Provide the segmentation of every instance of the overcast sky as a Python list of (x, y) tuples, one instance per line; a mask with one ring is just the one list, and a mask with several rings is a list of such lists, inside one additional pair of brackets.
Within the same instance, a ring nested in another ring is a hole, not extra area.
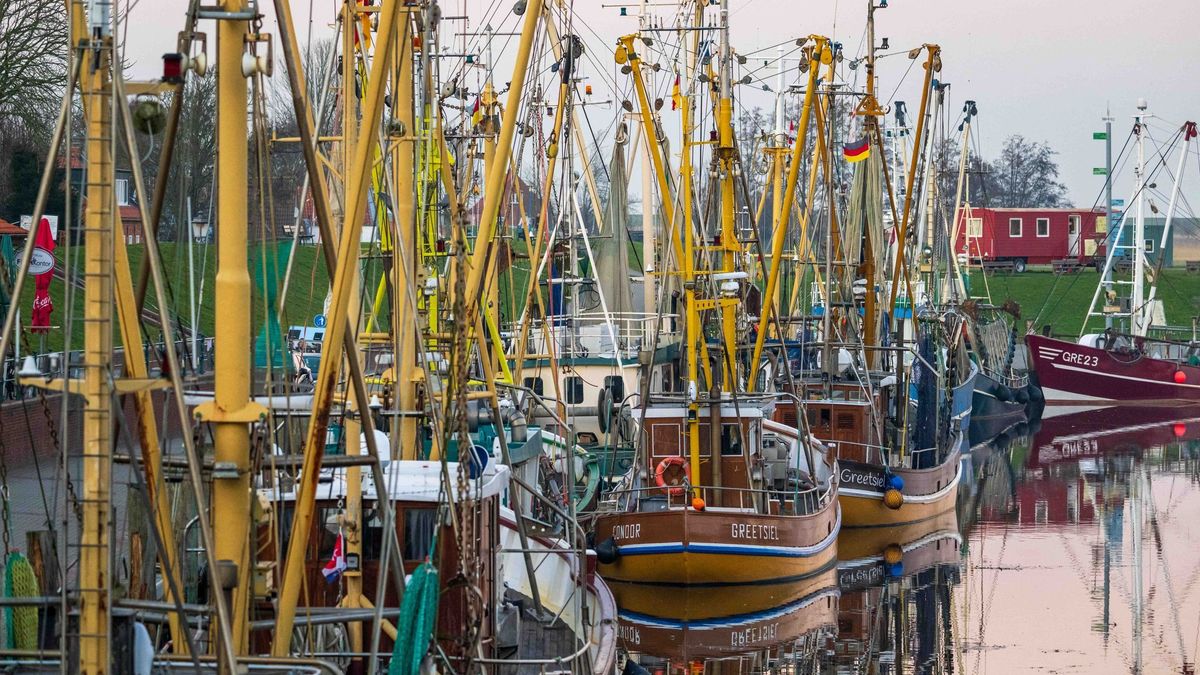
[[(1196, 37), (1196, 4), (1194, 0), (1141, 0), (1135, 3), (1106, 0), (891, 0), (889, 8), (877, 12), (877, 36), (887, 36), (895, 53), (930, 41), (941, 45), (943, 52), (942, 80), (951, 83), (948, 107), (956, 117), (964, 99), (976, 99), (979, 111), (976, 128), (982, 154), (995, 157), (1005, 137), (1014, 133), (1051, 144), (1059, 153), (1063, 181), (1077, 207), (1092, 206), (1103, 185), (1103, 177), (1093, 175), (1092, 168), (1104, 165), (1103, 142), (1092, 140), (1092, 132), (1102, 130), (1106, 107), (1111, 106), (1117, 150), (1128, 134), (1137, 98), (1145, 98), (1157, 118), (1150, 130), (1162, 142), (1186, 119), (1200, 119), (1200, 41)], [(731, 0), (732, 44), (740, 53), (750, 53), (812, 33), (823, 34), (843, 43), (848, 58), (863, 50), (866, 0)], [(138, 76), (155, 73), (161, 53), (172, 49), (187, 0), (134, 0), (126, 51)], [(575, 0), (577, 31), (587, 40), (589, 52), (609, 73), (591, 72), (599, 97), (613, 97), (603, 82), (614, 79), (611, 50), (617, 36), (637, 30), (636, 2), (622, 18), (613, 0)], [(899, 55), (880, 60), (880, 99), (916, 100), (920, 90), (920, 67), (907, 70), (911, 61)], [(315, 36), (332, 35), (330, 24), (339, 3), (334, 0), (293, 0), (294, 17), (305, 41), (311, 8)], [(470, 15), (469, 31), (481, 30), (490, 1), (451, 0), (443, 3), (445, 15)], [(1185, 187), (1192, 205), (1200, 211), (1200, 156), (1189, 157)], [(501, 6), (488, 20), (500, 31), (516, 29), (509, 0), (500, 0)], [(770, 96), (749, 86), (738, 88), (743, 105), (771, 107)], [(1115, 196), (1127, 195), (1132, 178), (1117, 177)], [(498, 55), (496, 80), (508, 80), (506, 62)], [(264, 30), (277, 33), (272, 10)], [(610, 118), (616, 113), (596, 109), (590, 115)], [(776, 49), (767, 49), (757, 57), (774, 59)], [(503, 52), (505, 38), (496, 38), (496, 52)], [(773, 65), (757, 73), (770, 80)], [(625, 88), (628, 78), (617, 73), (614, 78)], [(216, 30), (207, 22), (210, 41)], [(752, 58), (747, 68), (762, 66)], [(271, 0), (259, 0), (269, 11)]]

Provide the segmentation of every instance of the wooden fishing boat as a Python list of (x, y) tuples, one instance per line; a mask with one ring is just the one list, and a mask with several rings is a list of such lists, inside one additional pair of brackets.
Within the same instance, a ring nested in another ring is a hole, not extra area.
[[(470, 548), (464, 550), (451, 520), (444, 517), (445, 481), (442, 462), (397, 460), (385, 464), (383, 482), (388, 488), (405, 575), (432, 559), (440, 571), (435, 638), (451, 663), (466, 662), (470, 643), (465, 643), (463, 627), (474, 621), (483, 653), (470, 653), (470, 660), (496, 668), (510, 658), (576, 661), (573, 648), (554, 653), (535, 652), (523, 643), (539, 646), (554, 642), (530, 640), (529, 631), (564, 633), (563, 645), (580, 645), (579, 654), (597, 674), (613, 672), (616, 661), (616, 605), (605, 581), (595, 574), (594, 552), (581, 561), (578, 552), (559, 538), (530, 536), (523, 547), (515, 513), (504, 504), (509, 492), (511, 472), (506, 465), (490, 463), (482, 469), (460, 467), (474, 475), (460, 478), (457, 461), (444, 465), (457, 491), (453, 501), (469, 504), (475, 515)], [(345, 469), (326, 470), (318, 485), (317, 516), (312, 522), (304, 575), (306, 598), (298, 612), (310, 614), (345, 607), (345, 588), (329, 579), (330, 560), (344, 556), (344, 574), (360, 576), (362, 596), (373, 601), (379, 588), (385, 536), (383, 514), (376, 503), (375, 483), (369, 469), (361, 471), (362, 532), (345, 513), (350, 478)], [(260, 499), (269, 506), (268, 524), (259, 527), (259, 547), (265, 560), (288, 547), (296, 498), (294, 490), (260, 489)], [(318, 639), (348, 648), (350, 631), (371, 632), (374, 620), (361, 618), (326, 625)], [(534, 604), (535, 596), (542, 612), (558, 619), (547, 626), (528, 619), (519, 608)], [(314, 647), (312, 630), (297, 627), (292, 648), (300, 652)], [(361, 544), (360, 555), (345, 555), (341, 542), (353, 540)], [(523, 556), (529, 550), (537, 573), (531, 582)], [(393, 588), (382, 596), (387, 606), (398, 606)], [(350, 657), (328, 656), (348, 668)], [(382, 630), (393, 630), (388, 622)]]
[(838, 484), (835, 465), (822, 446), (801, 438), (797, 429), (769, 420), (774, 403), (761, 397), (722, 400), (699, 410), (700, 450), (699, 475), (693, 477), (683, 457), (681, 443), (687, 423), (687, 407), (663, 402), (645, 409), (645, 466), (654, 469), (631, 474), (628, 486), (606, 495), (611, 510), (599, 512), (595, 522), (595, 540), (601, 555), (601, 572), (607, 579), (683, 585), (743, 583), (795, 580), (821, 573), (836, 559), (835, 541), (842, 522), (836, 499)]

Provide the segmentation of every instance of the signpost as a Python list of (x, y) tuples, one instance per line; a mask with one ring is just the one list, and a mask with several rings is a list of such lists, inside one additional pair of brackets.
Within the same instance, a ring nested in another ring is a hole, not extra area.
[(314, 327), (319, 328), (326, 328), (326, 318), (324, 314), (316, 314), (313, 319), (313, 323)]
[[(58, 231), (59, 219), (57, 215), (44, 215), (42, 219), (49, 224), (51, 237), (57, 242), (58, 237)], [(22, 215), (20, 218), (20, 227), (28, 232), (32, 227), (32, 215)]]

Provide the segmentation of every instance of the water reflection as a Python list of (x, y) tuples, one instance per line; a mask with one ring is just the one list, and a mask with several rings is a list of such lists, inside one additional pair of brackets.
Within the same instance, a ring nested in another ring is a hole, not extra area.
[(1000, 668), (1005, 672), (1066, 671), (1117, 673), (1194, 673), (1197, 645), (1200, 566), (1196, 562), (1195, 543), (1200, 535), (1200, 496), (1197, 453), (1200, 448), (1200, 409), (1134, 407), (1097, 410), (1049, 409), (1038, 427), (979, 449), (977, 523), (969, 530), (965, 582), (956, 595), (968, 633), (963, 638), (965, 661), (961, 672), (975, 673)]
[(915, 525), (844, 532), (839, 541), (839, 565), (819, 576), (786, 585), (695, 589), (616, 586), (623, 644), (631, 656), (630, 673), (862, 673), (885, 675), (961, 673), (1085, 672), (1090, 673), (1194, 673), (1200, 633), (1200, 568), (1196, 544), (1200, 539), (1200, 409), (1142, 408), (1091, 410), (1049, 410), (1040, 424), (1016, 427), (977, 447), (964, 460), (969, 483), (962, 486), (957, 510)]
[[(838, 602), (837, 569), (832, 567), (816, 575), (789, 583), (680, 589), (671, 587), (623, 583), (611, 584), (619, 609), (619, 636), (632, 661), (649, 673), (719, 673), (723, 675), (770, 672), (807, 673), (818, 665), (827, 635), (832, 631), (837, 618)], [(636, 668), (627, 668), (626, 673), (643, 672)]]

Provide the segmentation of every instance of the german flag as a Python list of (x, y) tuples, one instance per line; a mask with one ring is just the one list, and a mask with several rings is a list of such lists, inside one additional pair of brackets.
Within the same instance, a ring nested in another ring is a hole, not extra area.
[(867, 136), (863, 136), (861, 140), (854, 142), (843, 144), (843, 150), (845, 159), (852, 164), (869, 158), (869, 141)]
[(480, 98), (477, 96), (472, 109), (471, 121), (472, 127), (479, 126), (482, 120), (483, 116), (480, 106)]

